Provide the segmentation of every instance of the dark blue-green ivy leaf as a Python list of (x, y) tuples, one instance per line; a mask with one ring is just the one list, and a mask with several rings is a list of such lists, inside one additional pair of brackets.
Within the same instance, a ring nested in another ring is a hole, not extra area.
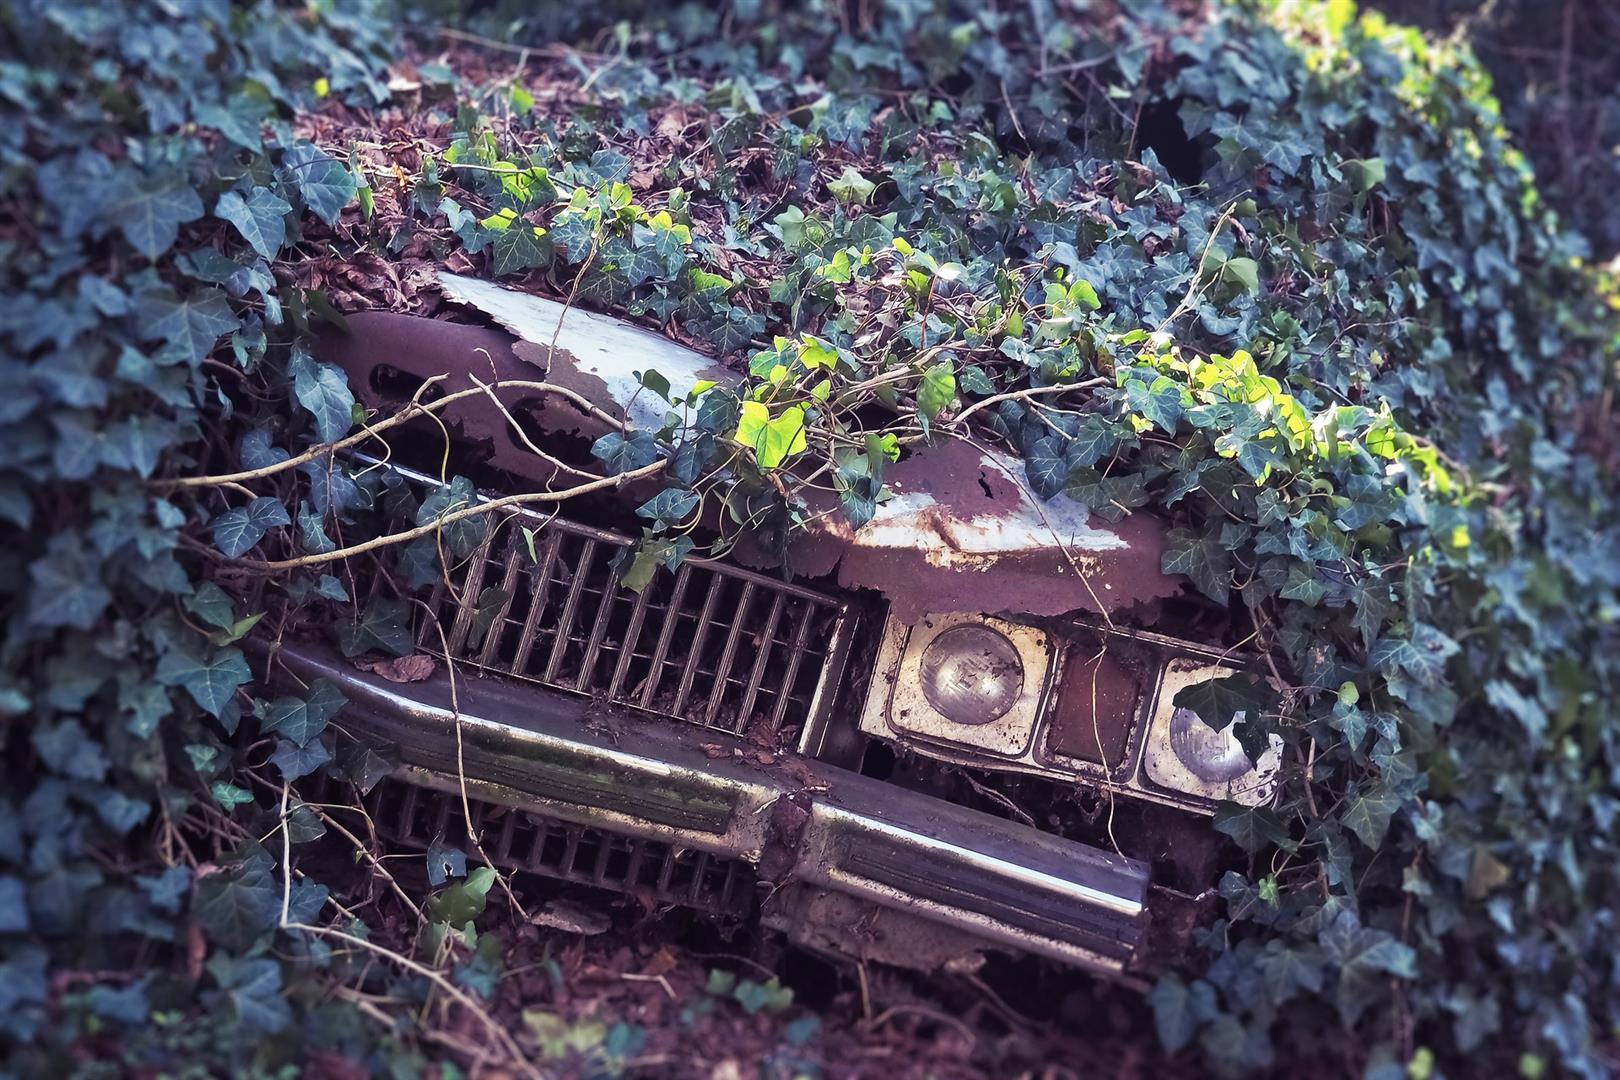
[(248, 1033), (275, 1033), (284, 1029), (292, 1022), (292, 1010), (283, 992), (280, 963), (269, 957), (236, 958), (217, 953), (208, 963), (208, 970), (224, 992), (236, 1017)]
[(221, 649), (205, 661), (182, 649), (175, 648), (164, 654), (156, 669), (156, 676), (164, 685), (182, 687), (201, 708), (218, 718), (231, 702), (236, 690), (251, 679), (251, 672), (241, 650), (230, 647)]
[(87, 630), (94, 625), (111, 600), (111, 594), (100, 582), (99, 564), (90, 558), (79, 540), (69, 533), (53, 538), (49, 552), (29, 566), (32, 583), (29, 608), (29, 621), (40, 627), (71, 627)]
[(293, 207), (268, 188), (256, 186), (246, 198), (236, 191), (228, 191), (219, 196), (214, 212), (215, 216), (232, 224), (255, 251), (264, 259), (273, 260), (286, 240), (285, 217)]
[(610, 432), (598, 438), (592, 446), (591, 454), (606, 465), (609, 476), (642, 468), (657, 460), (660, 451), (651, 433), (638, 430), (632, 430), (625, 434)]
[(335, 224), (342, 211), (356, 196), (358, 188), (353, 175), (339, 162), (317, 147), (307, 143), (299, 143), (287, 148), (283, 153), (281, 163), (310, 210), (328, 224)]
[(1205, 595), (1223, 604), (1229, 601), (1231, 583), (1231, 553), (1212, 535), (1195, 533), (1185, 528), (1176, 528), (1167, 534), (1161, 565), (1165, 573), (1186, 576)]
[(278, 739), (275, 751), (271, 754), (270, 761), (276, 765), (285, 781), (290, 782), (312, 773), (332, 760), (332, 755), (323, 742), (317, 739), (304, 746), (300, 746), (287, 739)]
[(106, 216), (116, 222), (131, 245), (149, 260), (155, 260), (169, 250), (177, 239), (180, 226), (203, 217), (204, 207), (195, 190), (183, 175), (171, 171), (147, 175), (124, 167), (113, 181), (115, 188), (125, 192), (108, 207)]
[(285, 508), (279, 500), (268, 496), (259, 496), (245, 506), (229, 509), (214, 518), (210, 525), (216, 547), (226, 555), (234, 558), (243, 555), (263, 539), (270, 528), (289, 525), (290, 521)]
[(342, 438), (353, 426), (354, 398), (342, 369), (334, 365), (317, 362), (305, 352), (295, 351), (289, 365), (294, 378), (294, 392), (298, 401), (314, 418), (318, 440), (324, 443), (334, 442)]
[(143, 340), (160, 340), (173, 344), (184, 361), (195, 364), (210, 354), (221, 336), (237, 330), (241, 322), (231, 309), (225, 293), (218, 288), (199, 286), (183, 297), (166, 287), (143, 292), (138, 298), (136, 313), (138, 330)]

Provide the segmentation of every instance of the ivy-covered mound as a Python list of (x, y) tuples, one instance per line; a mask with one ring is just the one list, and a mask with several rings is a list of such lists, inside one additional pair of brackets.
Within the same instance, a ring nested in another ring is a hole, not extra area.
[[(906, 5), (684, 6), (608, 26), (595, 11), (487, 12), (468, 27), (499, 47), (385, 73), (392, 32), (381, 10), (129, 2), (0, 6), (22, 59), (0, 63), (0, 170), (10, 211), (1, 328), (9, 355), (0, 510), (17, 530), (5, 554), (8, 784), (0, 803), (0, 1022), (19, 1074), (129, 1068), (299, 1069), (324, 1054), (406, 1072), (475, 1044), (516, 1070), (582, 1038), (544, 1015), (526, 1030), (493, 1021), (483, 1003), (507, 996), (492, 872), (475, 868), (428, 897), (408, 895), (382, 864), (362, 889), (315, 856), (343, 818), (301, 803), (286, 785), (319, 769), (366, 787), (386, 757), (337, 742), (343, 704), (322, 684), (290, 697), (257, 684), (240, 640), (327, 623), (346, 652), (408, 652), (408, 602), (486, 529), (457, 479), (422, 498), (316, 448), (351, 436), (357, 413), (340, 373), (311, 352), (312, 322), (361, 303), (423, 306), (416, 267), (444, 263), (643, 320), (747, 363), (750, 389), (673, 404), (670, 429), (609, 437), (595, 448), (607, 469), (665, 475), (631, 579), (679, 561), (698, 500), (728, 499), (733, 519), (778, 537), (794, 525), (799, 484), (833, 485), (856, 524), (871, 514), (886, 462), (918, 441), (969, 437), (1012, 447), (1038, 494), (1066, 491), (1107, 515), (1155, 511), (1174, 524), (1165, 564), (1230, 611), (1246, 647), (1275, 657), (1269, 680), (1219, 682), (1205, 697), (1212, 718), (1244, 707), (1287, 743), (1283, 798), (1274, 809), (1223, 808), (1215, 821), (1249, 860), (1222, 880), (1223, 915), (1150, 997), (1163, 1046), (1233, 1075), (1299, 1061), (1372, 1076), (1606, 1074), (1620, 1021), (1614, 954), (1618, 523), (1612, 482), (1615, 325), (1604, 282), (1584, 267), (1504, 136), (1483, 75), (1467, 55), (1335, 4)], [(357, 561), (378, 561), (400, 592), (351, 610)], [(634, 1037), (600, 1030), (598, 1065), (622, 1070)], [(466, 1037), (431, 1019), (468, 1016)]]

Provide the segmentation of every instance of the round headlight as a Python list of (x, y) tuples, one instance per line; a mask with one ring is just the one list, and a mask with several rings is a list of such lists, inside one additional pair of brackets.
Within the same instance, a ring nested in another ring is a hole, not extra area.
[(1245, 721), (1244, 713), (1238, 712), (1231, 723), (1219, 732), (1208, 726), (1191, 709), (1177, 708), (1171, 716), (1169, 743), (1175, 755), (1190, 772), (1205, 782), (1219, 784), (1234, 781), (1251, 771), (1252, 766), (1236, 737), (1234, 728)]
[(953, 627), (938, 635), (928, 646), (921, 660), (920, 677), (924, 696), (933, 709), (954, 723), (969, 725), (989, 724), (1007, 713), (1018, 700), (1023, 688), (1024, 668), (1016, 646), (1004, 635), (987, 626), (970, 624)]

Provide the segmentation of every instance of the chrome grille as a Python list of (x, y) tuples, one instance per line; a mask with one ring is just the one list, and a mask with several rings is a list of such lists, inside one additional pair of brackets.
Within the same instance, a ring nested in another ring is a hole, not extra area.
[[(746, 914), (753, 902), (754, 873), (748, 864), (652, 840), (627, 837), (591, 827), (545, 818), (531, 812), (471, 798), (467, 807), (485, 854), (500, 867), (628, 894), (650, 895), (657, 903), (681, 905), (719, 914)], [(434, 840), (464, 849), (471, 860), (477, 853), (467, 841), (466, 818), (459, 796), (387, 777), (366, 796), (365, 804), (381, 835), (401, 845), (425, 850)]]
[(520, 510), (509, 515), (435, 593), (430, 603), (436, 619), (423, 626), (420, 646), (499, 673), (740, 734), (761, 722), (773, 730), (802, 727), (829, 699), (847, 647), (852, 615), (838, 599), (723, 563), (688, 558), (673, 575), (661, 569), (639, 594), (624, 587), (612, 567), (615, 557), (634, 543), (625, 536)]

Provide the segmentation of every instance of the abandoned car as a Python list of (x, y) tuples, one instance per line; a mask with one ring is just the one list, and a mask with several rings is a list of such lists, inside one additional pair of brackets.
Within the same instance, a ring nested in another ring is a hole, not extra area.
[[(606, 502), (512, 509), (438, 584), (414, 628), (417, 652), (439, 658), (429, 678), (393, 679), (317, 644), (282, 642), (275, 659), (291, 677), (333, 679), (350, 701), (341, 724), (351, 737), (396, 747), (400, 767), (368, 796), (374, 819), (407, 844), (464, 843), (469, 818), (482, 854), (498, 864), (764, 928), (817, 953), (924, 969), (975, 970), (987, 954), (1035, 955), (1132, 982), (1183, 948), (1211, 898), (1223, 851), (1208, 817), (1222, 799), (1256, 806), (1273, 798), (1279, 761), (1275, 743), (1253, 764), (1236, 737), (1243, 715), (1219, 732), (1173, 702), (1180, 689), (1253, 663), (1200, 630), (1201, 604), (1161, 568), (1162, 524), (1141, 513), (1111, 525), (1062, 495), (1041, 503), (1028, 494), (1017, 459), (991, 447), (953, 440), (913, 449), (884, 475), (887, 499), (858, 531), (833, 514), (815, 516), (795, 541), (794, 576), (752, 567), (742, 546), (725, 559), (689, 558), (636, 591), (623, 585), (614, 556), (634, 544), (634, 517)], [(658, 370), (677, 399), (702, 380), (727, 385), (735, 374), (647, 329), (478, 280), (441, 273), (437, 284), (462, 322), (382, 312), (357, 313), (325, 347), (366, 405), (391, 412), (426, 389), (435, 397), (498, 381), (543, 379), (573, 390), (579, 400), (468, 397), (369, 464), (425, 489), (440, 483), (448, 441), (489, 498), (600, 468), (586, 451), (611, 419), (657, 431), (666, 406), (644, 390), (639, 372)]]

